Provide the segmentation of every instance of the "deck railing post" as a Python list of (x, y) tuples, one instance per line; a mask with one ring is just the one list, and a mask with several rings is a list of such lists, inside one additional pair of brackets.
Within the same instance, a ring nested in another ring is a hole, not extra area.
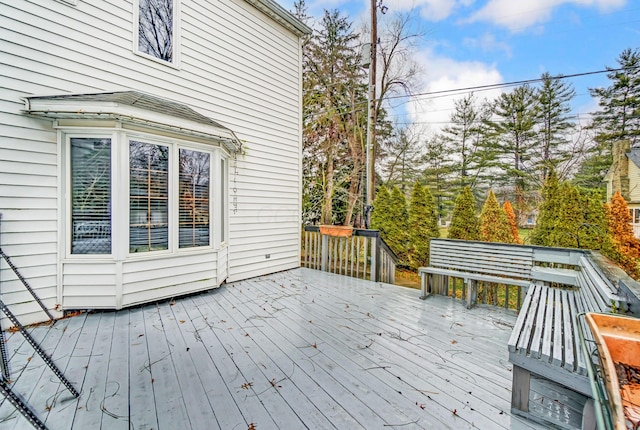
[(327, 271), (328, 269), (328, 259), (329, 255), (328, 244), (328, 236), (324, 234), (321, 234), (321, 270), (323, 271)]
[(378, 232), (372, 239), (371, 254), (371, 269), (370, 280), (375, 282), (378, 281), (379, 269), (378, 259), (380, 244), (380, 236)]

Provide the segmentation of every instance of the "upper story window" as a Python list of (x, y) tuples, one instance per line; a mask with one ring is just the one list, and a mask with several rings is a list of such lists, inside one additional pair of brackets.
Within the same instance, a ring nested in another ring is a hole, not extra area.
[(138, 0), (137, 17), (137, 51), (163, 61), (175, 64), (176, 56), (175, 48), (176, 36), (176, 0)]

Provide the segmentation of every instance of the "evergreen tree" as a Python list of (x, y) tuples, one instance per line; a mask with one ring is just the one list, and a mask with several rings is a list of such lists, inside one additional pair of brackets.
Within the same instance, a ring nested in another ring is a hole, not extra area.
[(465, 187), (457, 197), (453, 211), (450, 225), (448, 231), (448, 237), (453, 239), (472, 240), (479, 240), (479, 233), (478, 218), (476, 214), (476, 202), (470, 187)]
[(390, 204), (391, 196), (387, 188), (383, 186), (381, 186), (376, 194), (373, 204), (374, 209), (371, 215), (371, 228), (380, 231), (382, 237), (386, 240), (390, 227)]
[(409, 264), (408, 256), (409, 242), (409, 230), (407, 206), (405, 197), (398, 187), (394, 187), (391, 193), (389, 209), (389, 229), (387, 232), (385, 240), (389, 246), (399, 258), (398, 264), (408, 266)]
[(626, 202), (618, 190), (612, 198), (610, 203), (607, 206), (607, 212), (609, 231), (612, 237), (613, 251), (614, 249), (613, 257), (627, 273), (635, 279), (638, 279), (640, 275), (639, 267), (640, 255), (640, 243), (635, 237), (631, 225), (631, 216)]
[(558, 179), (553, 170), (544, 182), (542, 190), (542, 201), (538, 209), (537, 223), (529, 235), (530, 241), (533, 245), (548, 246), (553, 246), (551, 243), (551, 233), (555, 227), (560, 212), (561, 198)]
[(415, 269), (428, 264), (431, 238), (436, 238), (440, 236), (439, 231), (436, 212), (433, 198), (429, 189), (416, 182), (413, 189), (408, 211), (408, 219), (410, 228), (409, 233), (409, 237), (412, 251), (410, 257), (411, 267)]
[(480, 240), (490, 242), (513, 243), (513, 236), (510, 225), (504, 210), (499, 204), (493, 190), (489, 190), (489, 192), (482, 209), (479, 220), (479, 230)]
[(457, 191), (466, 186), (475, 186), (477, 181), (482, 178), (486, 171), (493, 161), (494, 153), (487, 145), (487, 131), (486, 122), (491, 116), (490, 107), (486, 102), (482, 105), (478, 105), (476, 97), (470, 92), (468, 95), (455, 101), (455, 109), (450, 118), (451, 125), (444, 128), (442, 132), (442, 139), (446, 142), (450, 153), (456, 154), (457, 163), (452, 166), (457, 184)]
[(615, 69), (608, 67), (609, 72), (607, 76), (612, 84), (606, 88), (597, 88), (589, 89), (592, 97), (598, 98), (601, 109), (593, 113), (593, 122), (592, 127), (597, 131), (596, 140), (610, 149), (613, 141), (629, 139), (633, 147), (640, 142), (640, 48), (627, 49), (622, 52), (617, 60), (619, 67)]
[(552, 78), (549, 73), (543, 73), (542, 78), (542, 87), (536, 90), (537, 108), (536, 113), (539, 124), (538, 131), (539, 139), (542, 145), (536, 168), (542, 181), (546, 180), (552, 170), (557, 171), (558, 166), (568, 158), (571, 154), (565, 150), (571, 139), (571, 135), (575, 130), (575, 125), (570, 116), (571, 108), (570, 104), (576, 93), (571, 84), (558, 78)]
[(512, 243), (517, 244), (522, 244), (523, 240), (520, 238), (518, 226), (513, 209), (509, 201), (505, 201), (504, 206), (503, 204), (503, 209), (508, 220), (512, 236)]
[(435, 137), (427, 140), (423, 161), (424, 161), (423, 181), (431, 191), (435, 200), (438, 219), (445, 218), (453, 203), (453, 193), (454, 189), (451, 186), (451, 177), (453, 164), (450, 153), (443, 138), (437, 134)]
[[(366, 113), (350, 107), (365, 102), (367, 96), (364, 71), (359, 67), (358, 34), (353, 30), (351, 21), (336, 10), (325, 12), (312, 36), (303, 42), (303, 161), (304, 203), (303, 210), (311, 212), (303, 214), (305, 219), (315, 218), (319, 213), (320, 222), (325, 224), (342, 223), (350, 224), (353, 210), (360, 195), (360, 181), (364, 163), (363, 143), (366, 126)], [(295, 5), (298, 15), (306, 17), (304, 2)]]
[(531, 160), (536, 151), (534, 147), (537, 143), (534, 138), (535, 136), (536, 112), (534, 108), (536, 101), (534, 89), (525, 84), (515, 89), (510, 93), (502, 93), (492, 108), (496, 120), (488, 122), (494, 132), (496, 149), (501, 160), (500, 165), (503, 171), (503, 179), (505, 183), (511, 185), (514, 190), (515, 205), (514, 210), (518, 220), (526, 210), (525, 195), (531, 179)]

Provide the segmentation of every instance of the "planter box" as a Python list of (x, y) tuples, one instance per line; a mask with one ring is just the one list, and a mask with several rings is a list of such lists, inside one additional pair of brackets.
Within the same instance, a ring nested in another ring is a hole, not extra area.
[(351, 237), (353, 233), (353, 227), (349, 226), (320, 225), (322, 226), (319, 226), (321, 234), (330, 236), (341, 237)]
[(635, 429), (640, 419), (640, 319), (607, 314), (587, 313), (586, 318), (595, 339), (599, 353), (600, 365), (612, 414), (613, 423), (616, 430)]

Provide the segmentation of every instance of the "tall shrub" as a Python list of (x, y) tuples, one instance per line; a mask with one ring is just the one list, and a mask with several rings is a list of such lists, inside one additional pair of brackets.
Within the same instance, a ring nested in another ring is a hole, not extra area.
[(480, 240), (491, 242), (513, 243), (513, 235), (505, 212), (498, 202), (493, 190), (489, 190), (489, 192), (482, 209), (480, 216), (479, 226)]
[(387, 188), (383, 186), (381, 186), (376, 194), (373, 204), (374, 209), (371, 215), (371, 228), (379, 230), (383, 238), (385, 238), (389, 229), (390, 217), (389, 209), (391, 196)]
[(391, 193), (388, 212), (389, 222), (388, 224), (389, 228), (384, 239), (398, 257), (400, 265), (409, 265), (408, 256), (409, 241), (408, 226), (408, 214), (406, 200), (405, 196), (398, 187), (394, 187)]
[(522, 244), (523, 242), (520, 236), (517, 222), (516, 217), (511, 204), (508, 200), (503, 205), (503, 209), (508, 220), (512, 236), (512, 243), (517, 244)]
[(628, 274), (637, 279), (640, 275), (638, 264), (640, 257), (640, 243), (635, 237), (631, 225), (631, 218), (626, 201), (618, 190), (612, 198), (610, 203), (606, 205), (609, 231), (612, 238), (612, 243), (614, 250), (614, 258)]
[(551, 242), (551, 233), (554, 228), (560, 213), (561, 198), (559, 192), (559, 182), (557, 176), (553, 170), (543, 184), (542, 193), (542, 201), (538, 209), (537, 223), (529, 235), (530, 241), (533, 245), (552, 246)]
[(478, 218), (476, 214), (476, 202), (470, 187), (466, 186), (457, 197), (453, 211), (450, 225), (448, 231), (448, 237), (453, 239), (472, 240), (479, 240)]
[(409, 238), (411, 246), (410, 263), (412, 268), (417, 269), (417, 268), (428, 264), (431, 238), (436, 238), (440, 236), (437, 220), (437, 215), (433, 197), (428, 187), (424, 187), (417, 181), (413, 188), (408, 210), (409, 232)]

